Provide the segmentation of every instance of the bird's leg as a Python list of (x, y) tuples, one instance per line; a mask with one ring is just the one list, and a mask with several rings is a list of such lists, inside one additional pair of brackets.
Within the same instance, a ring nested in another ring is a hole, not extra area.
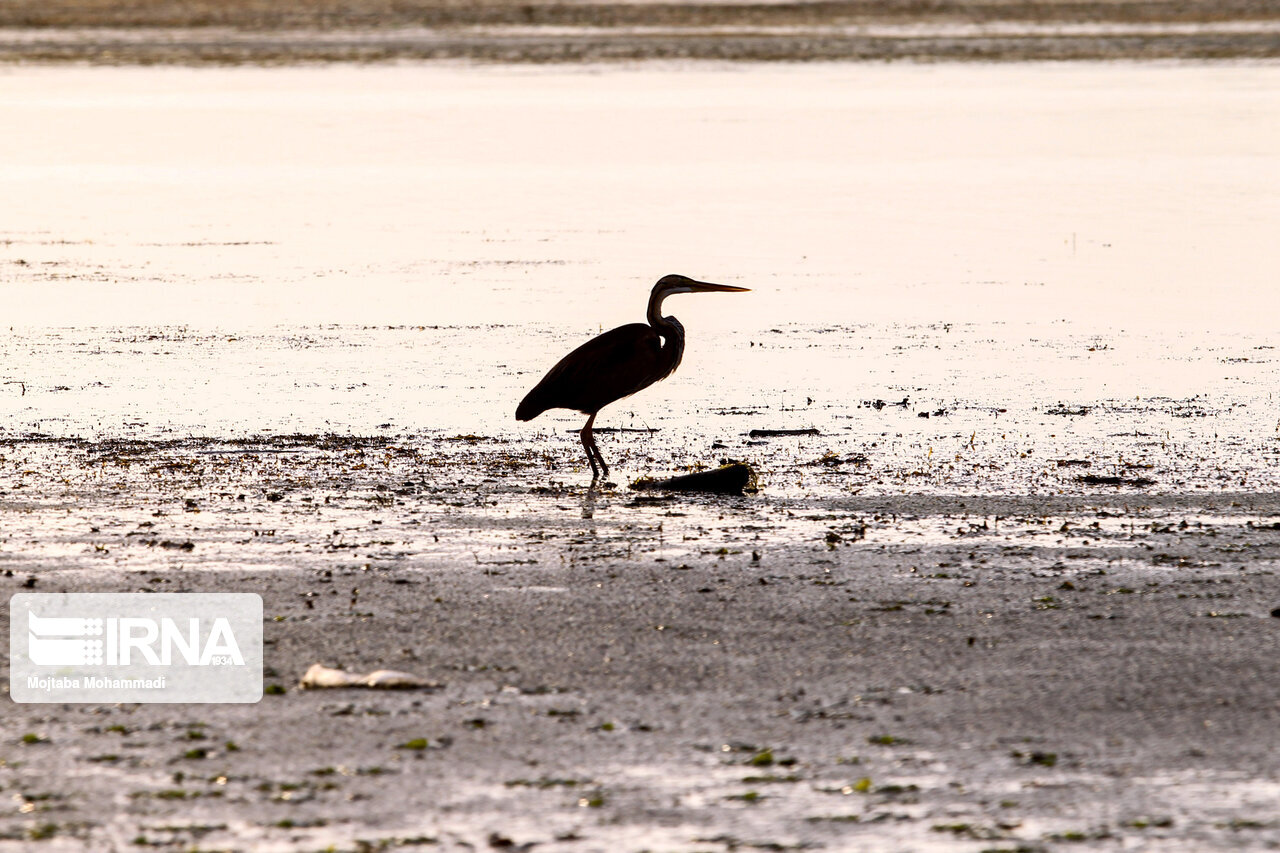
[[(599, 479), (600, 475), (595, 456), (599, 453), (595, 446), (592, 430), (595, 417), (595, 413), (592, 413), (580, 433), (580, 437), (588, 458), (593, 474), (593, 482)], [(607, 475), (607, 466), (605, 466), (605, 475)], [(603, 464), (602, 458), (600, 463)]]
[(593, 482), (601, 477), (608, 477), (609, 469), (594, 439), (593, 431), (594, 413), (589, 419), (581, 434), (584, 447), (587, 452), (593, 473)]
[(593, 436), (591, 442), (593, 450), (602, 470), (602, 476), (607, 478), (609, 473), (609, 468), (595, 442), (594, 437)]

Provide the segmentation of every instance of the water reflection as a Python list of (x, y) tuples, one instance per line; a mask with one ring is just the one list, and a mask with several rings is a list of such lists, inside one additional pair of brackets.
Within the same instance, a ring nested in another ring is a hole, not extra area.
[[(1280, 299), (1268, 276), (1280, 181), (1280, 65), (1064, 64), (840, 66), (618, 69), (601, 75), (546, 68), (350, 67), (273, 69), (13, 68), (1, 82), (0, 190), (23, 203), (0, 211), (7, 318), (12, 325), (196, 325), (237, 330), (287, 324), (562, 324), (589, 333), (635, 320), (635, 302), (658, 275), (677, 270), (709, 280), (749, 283), (759, 324), (1070, 320), (1105, 328), (1264, 328)], [(707, 302), (682, 308), (685, 325), (719, 334), (741, 321)]]

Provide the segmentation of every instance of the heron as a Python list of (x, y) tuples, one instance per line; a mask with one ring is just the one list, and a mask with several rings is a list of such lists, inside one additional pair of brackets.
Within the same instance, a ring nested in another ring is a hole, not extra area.
[(529, 421), (553, 407), (575, 410), (589, 416), (579, 435), (591, 467), (594, 482), (610, 470), (593, 438), (593, 425), (598, 412), (606, 405), (636, 393), (672, 374), (680, 364), (684, 349), (685, 330), (676, 317), (661, 315), (663, 300), (674, 294), (708, 292), (748, 292), (748, 288), (699, 281), (673, 273), (660, 278), (651, 291), (646, 316), (648, 322), (627, 324), (598, 335), (562, 358), (524, 398), (516, 410), (517, 421)]

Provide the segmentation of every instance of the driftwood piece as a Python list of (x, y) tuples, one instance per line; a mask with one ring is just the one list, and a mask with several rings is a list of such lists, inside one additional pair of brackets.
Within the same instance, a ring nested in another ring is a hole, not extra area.
[(426, 680), (410, 673), (384, 669), (365, 674), (359, 674), (325, 666), (318, 663), (311, 666), (303, 676), (299, 684), (304, 689), (360, 687), (382, 689), (436, 689), (442, 686), (438, 683)]
[(630, 484), (633, 490), (651, 490), (718, 493), (740, 495), (749, 489), (754, 491), (756, 486), (756, 472), (746, 463), (734, 462), (715, 469), (659, 480), (651, 478), (643, 478)]

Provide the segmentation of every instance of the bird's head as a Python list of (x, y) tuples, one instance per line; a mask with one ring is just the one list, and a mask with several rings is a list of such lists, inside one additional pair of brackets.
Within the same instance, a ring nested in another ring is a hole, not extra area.
[(679, 274), (671, 274), (663, 277), (655, 284), (652, 294), (653, 298), (660, 299), (670, 295), (681, 293), (710, 292), (748, 292), (748, 288), (704, 282), (695, 280)]

